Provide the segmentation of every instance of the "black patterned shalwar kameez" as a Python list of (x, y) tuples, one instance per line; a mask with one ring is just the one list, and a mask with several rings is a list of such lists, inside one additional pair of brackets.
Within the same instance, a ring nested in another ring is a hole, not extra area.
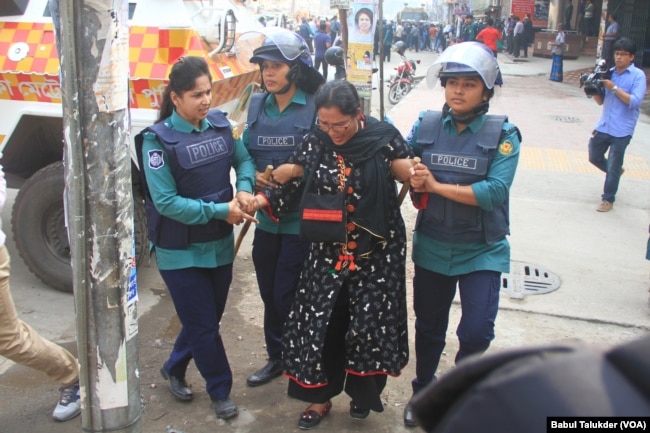
[[(363, 398), (364, 391), (357, 392), (348, 385), (363, 382), (357, 379), (382, 377), (384, 385), (386, 375), (397, 376), (408, 362), (409, 351), (408, 346), (405, 272), (406, 240), (405, 228), (397, 200), (397, 185), (390, 169), (392, 159), (412, 157), (411, 149), (395, 129), (396, 136), (383, 137), (378, 157), (374, 159), (376, 182), (363, 173), (372, 162), (347, 159), (330, 146), (324, 147), (325, 134), (319, 131), (311, 134), (288, 162), (302, 165), (307, 176), (314, 174), (312, 190), (322, 194), (331, 194), (339, 190), (345, 192), (347, 243), (312, 243), (302, 273), (291, 312), (285, 324), (283, 336), (283, 357), (286, 375), (291, 378), (288, 394), (306, 401), (323, 402), (341, 392), (343, 380), (333, 378), (327, 363), (334, 363), (333, 357), (344, 359), (340, 374), (355, 375), (344, 388), (356, 401), (367, 400), (365, 406), (381, 412), (378, 394), (384, 389), (381, 380), (372, 399)], [(303, 183), (296, 180), (274, 190), (265, 189), (273, 215), (280, 215), (289, 204), (301, 198)], [(359, 210), (383, 220), (386, 228), (384, 235), (371, 235)], [(348, 310), (336, 313), (337, 326), (349, 319), (347, 327), (342, 330), (340, 340), (327, 335), (334, 306)], [(360, 203), (366, 195), (372, 196), (372, 205)], [(320, 161), (314, 173), (310, 173), (318, 157)], [(326, 336), (331, 347), (324, 353)]]

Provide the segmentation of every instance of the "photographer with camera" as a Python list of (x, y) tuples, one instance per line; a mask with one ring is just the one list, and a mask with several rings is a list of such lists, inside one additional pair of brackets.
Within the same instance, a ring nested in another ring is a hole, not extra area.
[[(593, 98), (598, 105), (603, 105), (603, 110), (601, 116), (594, 129), (589, 144), (589, 161), (606, 174), (602, 200), (596, 210), (600, 212), (607, 212), (612, 210), (622, 171), (625, 151), (631, 139), (640, 113), (640, 107), (646, 92), (646, 77), (644, 72), (633, 64), (636, 50), (636, 43), (628, 38), (620, 38), (613, 46), (615, 62), (615, 67), (610, 70), (611, 78), (598, 80), (598, 90), (593, 93), (592, 87), (585, 84), (585, 92), (588, 96)], [(609, 154), (605, 156), (609, 148)]]

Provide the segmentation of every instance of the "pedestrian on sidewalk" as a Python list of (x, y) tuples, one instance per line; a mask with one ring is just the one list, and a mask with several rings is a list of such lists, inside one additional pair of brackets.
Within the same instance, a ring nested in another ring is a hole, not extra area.
[(508, 54), (513, 55), (514, 53), (514, 29), (516, 22), (514, 18), (515, 16), (511, 14), (508, 20), (505, 28), (506, 36), (506, 47)]
[(399, 131), (389, 124), (363, 115), (359, 96), (354, 86), (346, 80), (333, 80), (323, 85), (315, 95), (318, 118), (317, 129), (308, 135), (289, 161), (295, 179), (276, 188), (266, 188), (255, 196), (248, 211), (261, 210), (280, 218), (291, 202), (301, 201), (301, 235), (311, 243), (291, 311), (285, 324), (283, 339), (284, 374), (290, 378), (288, 389), (289, 396), (309, 403), (297, 422), (301, 429), (312, 429), (328, 414), (332, 406), (331, 399), (344, 391), (351, 397), (349, 412), (352, 418), (365, 419), (371, 411), (381, 412), (385, 409), (380, 397), (389, 376), (399, 376), (409, 359), (405, 271), (406, 234), (394, 181), (408, 179), (412, 153)]
[(572, 0), (568, 0), (568, 3), (565, 8), (564, 13), (564, 26), (566, 30), (571, 30), (571, 24), (573, 13), (573, 7)]
[[(5, 244), (6, 236), (2, 229), (0, 220), (0, 355), (9, 359), (14, 362), (45, 373), (54, 381), (61, 384), (59, 400), (52, 414), (53, 419), (57, 421), (66, 421), (80, 415), (79, 372), (77, 359), (66, 349), (42, 337), (31, 326), (19, 319), (10, 290), (10, 258)], [(6, 182), (3, 169), (0, 165), (0, 211), (2, 211), (6, 198)]]
[(583, 31), (584, 34), (589, 37), (594, 36), (595, 32), (595, 25), (594, 20), (595, 8), (592, 0), (586, 0), (586, 2), (583, 22), (584, 26)]
[(552, 67), (550, 75), (550, 80), (558, 82), (563, 82), (563, 55), (565, 48), (565, 34), (563, 30), (563, 24), (559, 23), (557, 26), (557, 32), (556, 37), (551, 49), (552, 57)]
[(322, 75), (325, 81), (327, 81), (328, 73), (328, 63), (325, 57), (325, 51), (332, 45), (332, 41), (326, 29), (325, 23), (321, 23), (318, 31), (314, 37), (314, 68), (317, 72), (322, 67)]
[(498, 49), (498, 41), (503, 39), (501, 32), (494, 27), (494, 20), (491, 18), (487, 18), (487, 27), (480, 31), (476, 36), (476, 40), (485, 44), (489, 48), (493, 51), (495, 58), (497, 57)]
[[(417, 164), (410, 178), (413, 202), (419, 212), (413, 235), (412, 259), (415, 265), (413, 284), (413, 305), (416, 317), (415, 328), (416, 377), (411, 381), (414, 396), (436, 379), (436, 372), (445, 345), (450, 309), (458, 286), (460, 293), (462, 316), (456, 332), (459, 340), (459, 349), (455, 357), (456, 363), (471, 355), (481, 354), (487, 350), (494, 337), (494, 324), (497, 316), (502, 273), (510, 271), (510, 247), (506, 237), (509, 233), (509, 193), (518, 163), (521, 137), (517, 127), (507, 121), (507, 117), (487, 115), (499, 70), (497, 62), (492, 52), (479, 42), (467, 42), (448, 48), (427, 72), (427, 82), (433, 86), (439, 78), (445, 92), (445, 103), (441, 111), (427, 111), (420, 114), (411, 131), (408, 140), (416, 155), (421, 157), (422, 163)], [(407, 404), (404, 411), (404, 424), (408, 427), (417, 426), (411, 404)]]
[[(267, 35), (264, 39), (261, 46), (255, 49), (249, 62), (259, 64), (265, 92), (252, 95), (249, 107), (246, 128), (242, 136), (243, 141), (256, 164), (256, 190), (286, 182), (292, 177), (290, 169), (283, 172), (281, 168), (301, 142), (304, 135), (313, 130), (316, 117), (314, 94), (324, 80), (317, 70), (311, 67), (311, 58), (305, 42), (297, 33), (282, 29)], [(262, 211), (257, 214), (259, 221), (255, 231), (252, 254), (260, 295), (264, 305), (264, 336), (268, 358), (267, 364), (247, 378), (248, 386), (264, 385), (282, 374), (282, 329), (292, 304), (305, 257), (308, 251), (309, 243), (299, 238), (299, 220), (297, 205), (280, 220), (274, 220)], [(274, 168), (270, 180), (263, 176), (268, 164)], [(318, 53), (319, 32), (314, 41)]]
[(606, 68), (608, 69), (614, 67), (614, 53), (613, 46), (615, 42), (619, 37), (619, 26), (616, 20), (616, 16), (612, 13), (607, 17), (608, 24), (605, 32), (603, 35), (603, 41), (602, 56), (606, 61)]
[(383, 51), (383, 62), (390, 62), (393, 42), (393, 25), (384, 25)]
[(522, 46), (523, 42), (524, 27), (523, 23), (517, 15), (513, 17), (515, 24), (513, 30), (513, 51), (512, 56), (516, 59), (520, 57), (520, 53)]
[(640, 108), (646, 92), (646, 76), (642, 69), (636, 68), (634, 64), (636, 49), (636, 43), (628, 38), (622, 38), (615, 42), (613, 48), (615, 59), (615, 67), (611, 69), (611, 79), (600, 80), (604, 91), (593, 96), (594, 101), (599, 105), (603, 105), (603, 110), (600, 118), (595, 127), (589, 142), (589, 161), (606, 174), (602, 199), (596, 210), (600, 212), (609, 212), (613, 207), (621, 176), (623, 172), (624, 155), (627, 147), (631, 140), (640, 112)]
[(335, 40), (336, 40), (340, 33), (340, 22), (338, 21), (338, 17), (337, 15), (333, 15), (330, 22), (331, 23), (330, 28), (330, 36), (332, 44), (333, 44)]
[(440, 53), (446, 49), (446, 35), (445, 33), (442, 25), (439, 25), (437, 34), (436, 39), (435, 49), (436, 53)]
[(534, 41), (534, 36), (535, 38), (533, 24), (531, 19), (530, 14), (526, 14), (523, 23), (524, 30), (523, 31), (522, 41), (522, 45), (524, 52), (523, 58), (528, 58), (528, 48), (533, 45)]
[(578, 3), (578, 7), (576, 15), (575, 26), (575, 30), (576, 30), (578, 34), (583, 35), (584, 33), (584, 21), (583, 23), (584, 18), (586, 2), (585, 0), (579, 0)]
[[(170, 391), (179, 401), (193, 400), (193, 394), (185, 379), (187, 367), (192, 359), (204, 380), (217, 418), (228, 419), (238, 415), (238, 408), (230, 398), (233, 378), (220, 332), (220, 323), (226, 304), (231, 282), (234, 253), (233, 224), (240, 224), (246, 220), (258, 222), (241, 209), (252, 196), (255, 180), (255, 165), (240, 139), (233, 136), (230, 122), (220, 110), (210, 110), (212, 99), (212, 77), (206, 61), (200, 57), (187, 56), (179, 59), (172, 67), (156, 123), (142, 131), (135, 139), (145, 192), (148, 232), (160, 274), (168, 289), (182, 326), (169, 357), (160, 370), (162, 377), (169, 382)], [(236, 171), (237, 194), (234, 198), (230, 178), (231, 166)]]

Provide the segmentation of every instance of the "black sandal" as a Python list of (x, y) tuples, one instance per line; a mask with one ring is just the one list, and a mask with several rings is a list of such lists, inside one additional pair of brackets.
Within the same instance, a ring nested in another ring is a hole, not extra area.
[(330, 399), (325, 404), (325, 406), (321, 412), (311, 409), (312, 405), (309, 405), (301, 415), (299, 421), (298, 425), (300, 429), (306, 430), (311, 429), (318, 425), (322, 419), (328, 414), (332, 406)]

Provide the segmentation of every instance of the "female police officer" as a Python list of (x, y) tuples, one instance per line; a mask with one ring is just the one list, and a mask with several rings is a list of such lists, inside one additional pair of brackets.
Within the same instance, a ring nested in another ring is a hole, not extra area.
[[(234, 139), (229, 121), (220, 110), (210, 110), (211, 102), (212, 78), (205, 60), (198, 57), (184, 57), (172, 66), (157, 122), (136, 137), (140, 165), (143, 169), (149, 238), (155, 249), (158, 268), (168, 288), (182, 327), (169, 357), (160, 370), (162, 377), (169, 381), (171, 393), (179, 400), (192, 400), (193, 394), (185, 380), (186, 369), (192, 358), (203, 378), (217, 417), (226, 419), (238, 415), (238, 408), (230, 399), (232, 375), (219, 330), (232, 278), (232, 264), (234, 256), (233, 224), (255, 219), (242, 211), (240, 206), (250, 198), (255, 179), (253, 161), (240, 140)], [(237, 171), (237, 198), (233, 197), (230, 175), (231, 166)]]
[[(302, 140), (303, 136), (313, 129), (316, 116), (314, 94), (324, 80), (317, 70), (312, 68), (312, 60), (306, 42), (297, 34), (288, 30), (276, 28), (263, 31), (264, 37), (262, 44), (254, 50), (249, 62), (259, 64), (265, 92), (253, 95), (248, 111), (247, 126), (242, 138), (256, 164), (257, 172), (256, 184), (258, 188), (285, 182), (297, 174), (279, 167), (285, 162)], [(249, 386), (264, 385), (282, 373), (282, 351), (281, 340), (282, 328), (291, 306), (304, 259), (307, 254), (309, 244), (299, 238), (299, 216), (296, 202), (295, 208), (279, 220), (274, 220), (264, 213), (258, 213), (260, 221), (256, 228), (252, 253), (260, 294), (264, 304), (264, 332), (269, 363), (246, 379)], [(268, 181), (262, 174), (268, 165), (276, 168)]]
[[(414, 394), (433, 381), (444, 346), (450, 309), (458, 283), (461, 300), (462, 316), (457, 330), (459, 349), (455, 358), (456, 362), (470, 355), (485, 352), (494, 336), (494, 324), (498, 308), (501, 272), (509, 272), (510, 252), (506, 236), (509, 232), (508, 197), (518, 161), (521, 138), (518, 129), (503, 116), (487, 115), (499, 69), (493, 53), (481, 43), (467, 42), (449, 47), (428, 71), (427, 81), (434, 85), (439, 78), (445, 90), (445, 103), (441, 112), (428, 111), (423, 113), (413, 127), (409, 139), (415, 154), (422, 157), (422, 163), (415, 165), (411, 180), (414, 204), (419, 210), (413, 239), (414, 293), (416, 364), (416, 378), (411, 382)], [(407, 404), (404, 414), (405, 426), (416, 426), (411, 407)]]

